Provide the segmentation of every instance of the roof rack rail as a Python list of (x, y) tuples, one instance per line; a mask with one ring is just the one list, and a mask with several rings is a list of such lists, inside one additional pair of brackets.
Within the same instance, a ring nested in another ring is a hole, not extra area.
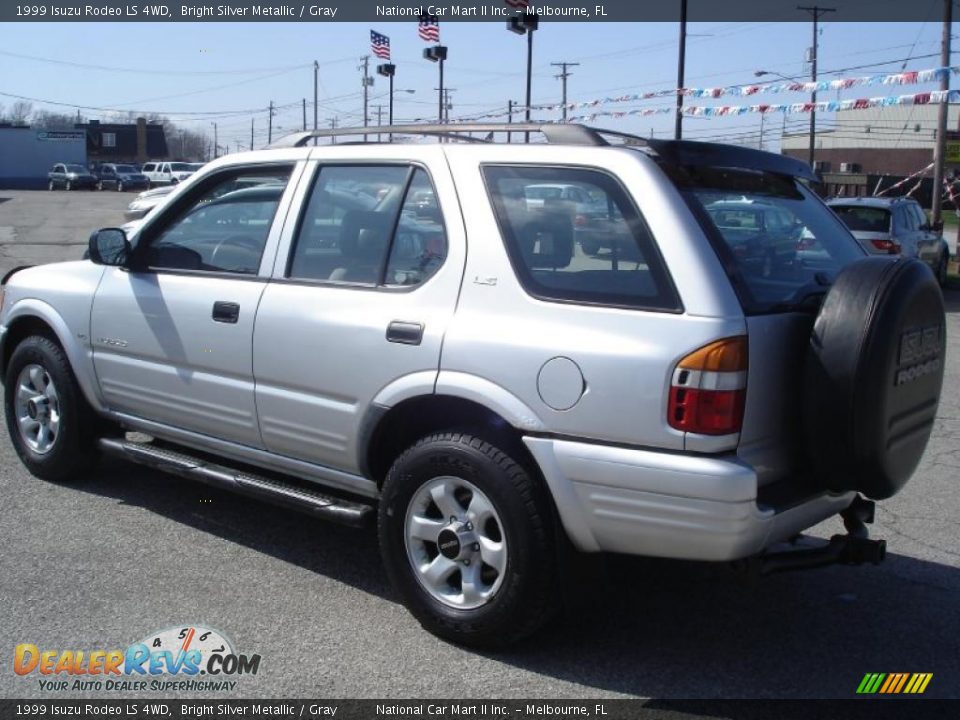
[(505, 123), (483, 124), (457, 123), (453, 124), (421, 124), (356, 127), (311, 130), (290, 134), (269, 145), (270, 148), (304, 147), (310, 139), (363, 135), (415, 135), (434, 136), (474, 143), (490, 142), (490, 139), (472, 137), (469, 133), (484, 133), (490, 136), (495, 133), (541, 133), (549, 143), (588, 146), (604, 146), (609, 144), (602, 136), (607, 135), (631, 140), (645, 144), (645, 139), (621, 132), (601, 130), (577, 124), (541, 123)]

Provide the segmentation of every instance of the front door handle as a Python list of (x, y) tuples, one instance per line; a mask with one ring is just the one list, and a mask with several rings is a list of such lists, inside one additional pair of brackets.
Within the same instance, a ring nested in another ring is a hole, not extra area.
[(233, 302), (221, 301), (216, 301), (213, 306), (212, 317), (215, 322), (234, 324), (238, 322), (240, 310), (239, 304)]
[(388, 326), (386, 334), (386, 338), (388, 342), (413, 345), (419, 345), (422, 340), (424, 328), (423, 324), (412, 322), (392, 321)]

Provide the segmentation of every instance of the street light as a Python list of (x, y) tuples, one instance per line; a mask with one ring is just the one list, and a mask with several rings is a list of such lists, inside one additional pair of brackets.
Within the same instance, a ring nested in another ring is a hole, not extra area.
[[(534, 13), (524, 12), (521, 17), (515, 17), (507, 20), (507, 30), (519, 35), (527, 34), (527, 56), (526, 79), (525, 112), (525, 122), (529, 123), (531, 119), (530, 110), (531, 101), (532, 71), (533, 36), (539, 25), (539, 16)], [(529, 143), (529, 132), (525, 132), (525, 142)]]
[[(794, 82), (799, 78), (793, 77), (789, 77), (775, 71), (763, 70), (755, 70), (753, 76), (760, 77), (772, 75), (789, 82)], [(760, 132), (758, 144), (758, 149), (763, 149), (765, 113), (761, 112), (760, 115), (761, 120), (760, 127)], [(784, 131), (785, 133), (786, 116), (784, 114)]]

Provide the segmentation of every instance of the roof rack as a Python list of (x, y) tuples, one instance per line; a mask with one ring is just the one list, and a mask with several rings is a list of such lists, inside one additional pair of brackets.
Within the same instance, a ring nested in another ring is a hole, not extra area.
[(384, 126), (376, 126), (313, 130), (290, 134), (271, 144), (269, 148), (303, 147), (312, 138), (328, 138), (348, 136), (391, 135), (425, 135), (476, 143), (491, 142), (493, 139), (472, 137), (471, 133), (483, 133), (490, 136), (496, 133), (541, 133), (549, 143), (588, 146), (604, 146), (609, 144), (602, 136), (607, 135), (631, 140), (642, 144), (646, 142), (643, 138), (615, 131), (600, 130), (577, 124), (537, 123), (506, 123), (478, 124), (458, 123), (454, 124), (419, 124)]

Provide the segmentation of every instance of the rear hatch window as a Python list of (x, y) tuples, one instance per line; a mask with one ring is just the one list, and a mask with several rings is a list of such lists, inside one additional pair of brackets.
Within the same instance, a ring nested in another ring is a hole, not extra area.
[(748, 314), (796, 310), (812, 297), (823, 295), (841, 268), (863, 257), (864, 253), (848, 229), (820, 199), (800, 182), (787, 176), (769, 172), (704, 166), (687, 168), (679, 176), (673, 175), (727, 268), (745, 310)]
[(889, 210), (883, 208), (858, 206), (831, 205), (831, 208), (852, 232), (890, 233), (891, 219)]

